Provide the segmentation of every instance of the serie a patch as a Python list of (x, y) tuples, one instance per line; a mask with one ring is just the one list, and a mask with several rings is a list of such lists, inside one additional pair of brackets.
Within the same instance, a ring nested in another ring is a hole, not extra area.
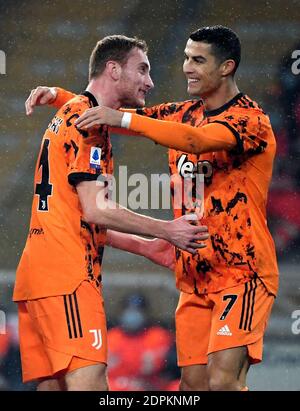
[(99, 169), (100, 167), (101, 159), (101, 155), (102, 149), (98, 147), (91, 147), (90, 156), (90, 167), (93, 168)]

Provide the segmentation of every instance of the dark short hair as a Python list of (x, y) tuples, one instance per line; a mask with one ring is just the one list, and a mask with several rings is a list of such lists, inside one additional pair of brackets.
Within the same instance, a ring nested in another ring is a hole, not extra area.
[(147, 45), (145, 41), (137, 38), (130, 38), (123, 35), (112, 35), (106, 37), (99, 41), (97, 43), (91, 54), (90, 58), (89, 67), (89, 80), (98, 76), (104, 71), (106, 63), (111, 60), (119, 62), (121, 65), (126, 64), (130, 51), (135, 48), (138, 48), (147, 53), (148, 49)]
[(211, 45), (212, 53), (220, 63), (226, 60), (231, 59), (235, 61), (235, 67), (232, 73), (234, 75), (239, 65), (241, 58), (241, 46), (240, 41), (237, 35), (234, 31), (229, 28), (219, 25), (213, 26), (203, 27), (195, 31), (190, 35), (190, 39), (197, 42), (204, 42)]

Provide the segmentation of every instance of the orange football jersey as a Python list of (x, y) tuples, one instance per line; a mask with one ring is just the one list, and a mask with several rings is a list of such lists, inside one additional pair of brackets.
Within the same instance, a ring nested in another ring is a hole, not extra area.
[[(261, 279), (270, 293), (276, 294), (278, 287), (278, 271), (274, 243), (267, 227), (266, 214), (267, 195), (272, 175), (272, 169), (276, 148), (276, 143), (269, 119), (259, 106), (247, 96), (241, 93), (217, 110), (205, 111), (201, 100), (162, 104), (151, 108), (139, 109), (136, 113), (157, 119), (183, 123), (197, 127), (212, 123), (222, 124), (232, 132), (236, 139), (236, 147), (231, 150), (214, 151), (199, 155), (169, 149), (169, 159), (170, 171), (173, 177), (171, 190), (174, 198), (174, 182), (188, 178), (194, 186), (191, 191), (193, 200), (190, 207), (182, 197), (182, 206), (174, 208), (175, 217), (195, 212), (201, 214), (203, 224), (207, 225), (210, 236), (206, 248), (199, 250), (196, 255), (176, 249), (176, 278), (178, 289), (188, 293), (195, 292), (200, 294), (218, 291), (249, 280), (256, 275)], [(196, 194), (195, 173), (204, 174), (204, 203)], [(133, 131), (142, 131), (133, 127)]]
[(19, 301), (72, 293), (82, 281), (89, 278), (99, 280), (103, 253), (103, 247), (106, 241), (106, 230), (96, 225), (86, 223), (82, 217), (82, 211), (76, 189), (76, 184), (82, 181), (96, 180), (100, 175), (113, 174), (112, 150), (107, 126), (103, 126), (99, 130), (91, 132), (81, 131), (74, 126), (74, 121), (88, 108), (97, 105), (97, 101), (91, 93), (85, 92), (70, 101), (61, 108), (50, 123), (43, 137), (34, 177), (34, 194), (29, 232), (26, 244), (18, 267), (14, 292), (14, 300)]

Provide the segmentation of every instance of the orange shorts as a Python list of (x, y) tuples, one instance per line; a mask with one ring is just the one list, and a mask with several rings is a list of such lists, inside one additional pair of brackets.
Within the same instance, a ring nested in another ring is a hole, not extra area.
[(257, 277), (248, 282), (221, 291), (217, 293), (211, 293), (204, 295), (189, 294), (181, 292), (176, 312), (176, 337), (178, 365), (185, 366), (199, 364), (207, 364), (209, 354), (218, 351), (247, 345), (250, 364), (262, 361), (263, 343), (263, 336), (275, 297), (269, 294), (262, 282)]
[(18, 302), (20, 347), (22, 367), (23, 382), (43, 378), (60, 376), (75, 369), (85, 366), (100, 363), (107, 363), (107, 333), (103, 299), (100, 289), (92, 282), (84, 280), (73, 294), (50, 297)]

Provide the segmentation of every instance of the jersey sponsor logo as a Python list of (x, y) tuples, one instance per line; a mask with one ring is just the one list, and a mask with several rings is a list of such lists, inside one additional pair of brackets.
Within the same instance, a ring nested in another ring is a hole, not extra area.
[(97, 147), (91, 147), (90, 156), (90, 167), (93, 168), (100, 168), (101, 156), (101, 152), (102, 152), (101, 148)]
[(91, 333), (93, 333), (94, 337), (94, 342), (93, 340), (92, 346), (97, 350), (99, 350), (101, 348), (102, 344), (102, 338), (101, 329), (92, 329), (88, 331)]
[(182, 154), (179, 159), (177, 165), (177, 170), (181, 177), (186, 178), (194, 178), (195, 176), (194, 172), (195, 173), (199, 174), (203, 174), (206, 181), (212, 178), (213, 172), (213, 167), (212, 165), (208, 160), (198, 161), (196, 165), (195, 163), (187, 159), (189, 157), (185, 154)]
[(224, 325), (226, 326), (221, 327), (217, 333), (217, 335), (228, 336), (232, 336), (232, 334), (228, 326), (229, 325)]
[(178, 165), (177, 164), (178, 173), (184, 178), (188, 177), (193, 178), (194, 176), (195, 166), (193, 162), (191, 161), (187, 161), (187, 155), (184, 154), (179, 158)]
[(56, 115), (50, 123), (49, 122), (48, 129), (57, 135), (60, 127), (64, 120), (58, 117)]

